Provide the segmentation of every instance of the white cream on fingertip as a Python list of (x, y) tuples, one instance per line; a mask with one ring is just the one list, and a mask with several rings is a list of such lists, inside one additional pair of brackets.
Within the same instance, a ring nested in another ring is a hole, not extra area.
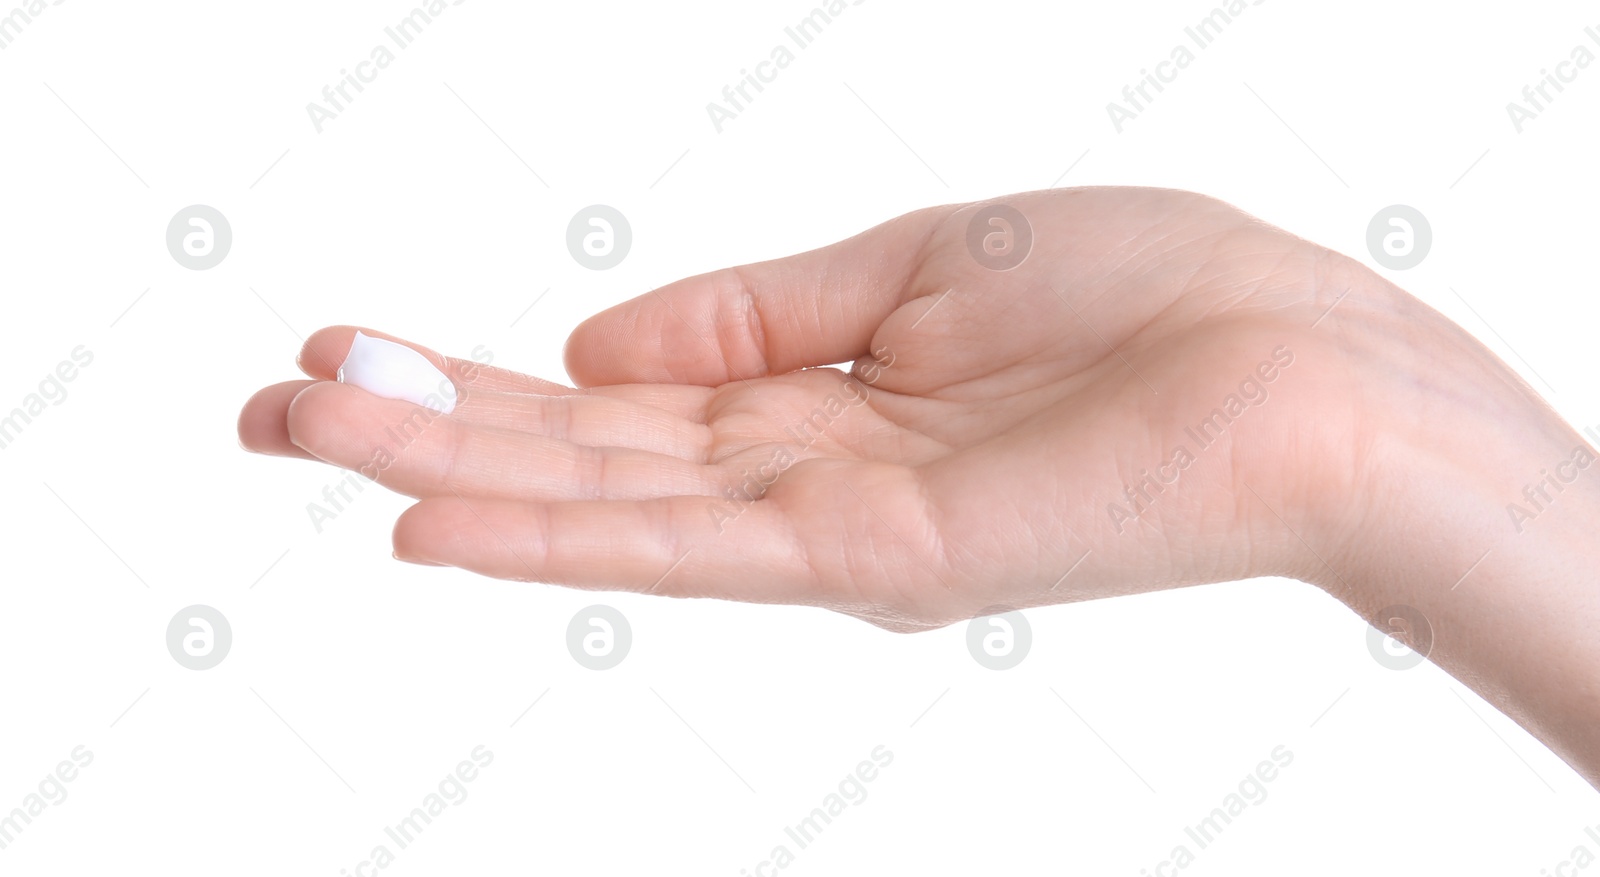
[(347, 357), (336, 375), (338, 381), (359, 387), (380, 397), (405, 401), (423, 406), (442, 414), (451, 414), (456, 404), (458, 392), (449, 378), (420, 353), (410, 347), (383, 339), (371, 337), (357, 331)]

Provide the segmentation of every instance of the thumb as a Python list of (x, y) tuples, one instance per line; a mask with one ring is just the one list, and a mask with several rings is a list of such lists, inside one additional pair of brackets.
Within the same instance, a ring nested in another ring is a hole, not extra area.
[(599, 313), (580, 324), (569, 339), (564, 353), (568, 373), (578, 386), (636, 383), (675, 383), (712, 386), (810, 367), (850, 362), (866, 354), (876, 328), (902, 303), (916, 297), (907, 289), (921, 260), (923, 248), (937, 226), (955, 207), (940, 207), (909, 213), (838, 243), (790, 257), (721, 270), (681, 280)]

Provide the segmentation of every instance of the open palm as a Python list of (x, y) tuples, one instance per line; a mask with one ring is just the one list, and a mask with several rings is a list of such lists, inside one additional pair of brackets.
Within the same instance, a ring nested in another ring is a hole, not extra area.
[[(1210, 199), (1175, 191), (1113, 188), (1044, 192), (911, 213), (826, 249), (679, 281), (585, 321), (568, 342), (568, 369), (583, 390), (423, 352), (457, 381), (462, 401), (451, 415), (438, 417), (332, 380), (356, 330), (337, 326), (310, 337), (299, 361), (313, 379), (266, 387), (246, 404), (239, 428), (246, 448), (360, 469), (391, 489), (421, 499), (396, 524), (395, 555), (501, 577), (594, 588), (827, 606), (896, 630), (936, 626), (987, 611), (1293, 570), (1305, 553), (1283, 518), (1298, 495), (1327, 488), (1352, 439), (1326, 400), (1346, 398), (1333, 331), (1313, 328), (1341, 296), (1354, 264)], [(402, 423), (407, 440), (375, 467), (374, 453)], [(996, 204), (1025, 220), (990, 224)]]

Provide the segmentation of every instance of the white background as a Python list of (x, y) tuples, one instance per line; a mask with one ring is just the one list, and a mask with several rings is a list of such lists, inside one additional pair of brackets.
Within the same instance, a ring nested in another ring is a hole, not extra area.
[[(80, 743), (95, 760), (0, 856), (4, 874), (124, 871), (338, 874), (350, 870), (479, 743), (495, 760), (385, 873), (750, 873), (879, 744), (895, 760), (784, 874), (1150, 872), (1277, 745), (1295, 760), (1184, 874), (1541, 872), (1568, 858), (1600, 818), (1598, 795), (1535, 740), (1432, 665), (1395, 673), (1372, 660), (1363, 621), (1309, 585), (1269, 579), (1031, 611), (1034, 650), (1016, 670), (985, 671), (967, 654), (962, 626), (905, 638), (817, 610), (664, 600), (506, 583), (391, 561), (388, 530), (407, 500), (370, 489), (318, 536), (304, 511), (338, 471), (240, 452), (233, 435), (238, 408), (258, 386), (294, 377), (298, 337), (329, 323), (365, 324), (461, 357), (486, 344), (498, 364), (560, 380), (563, 339), (581, 317), (684, 275), (814, 248), (916, 207), (1059, 185), (1138, 184), (1198, 189), (1366, 261), (1365, 228), (1380, 207), (1410, 203), (1431, 218), (1435, 248), (1418, 268), (1388, 275), (1481, 337), (1578, 426), (1600, 425), (1594, 329), (1598, 64), (1518, 135), (1504, 107), (1600, 24), (1582, 2), (1487, 7), (1379, 2), (1253, 5), (1120, 135), (1104, 108), (1212, 8), (1208, 0), (1132, 4), (867, 2), (850, 7), (720, 134), (704, 109), (811, 9), (810, 1), (552, 5), (473, 0), (450, 8), (319, 135), (304, 107), (377, 45), (410, 4), (65, 2), (48, 8), (0, 53), (0, 409), (9, 411), (79, 344), (94, 352), (69, 394), (0, 454), (6, 569), (0, 591), (0, 813), (14, 807)], [(617, 670), (587, 671), (565, 652), (567, 621), (596, 601), (619, 607), (633, 623), (634, 650)], [(566, 222), (591, 203), (613, 204), (631, 219), (635, 248), (617, 269), (585, 271), (566, 253)], [(165, 651), (167, 620), (193, 602), (218, 607), (233, 623), (234, 649), (216, 670), (184, 670)], [(234, 251), (213, 271), (179, 268), (164, 247), (168, 219), (195, 202), (215, 206), (232, 220)]]

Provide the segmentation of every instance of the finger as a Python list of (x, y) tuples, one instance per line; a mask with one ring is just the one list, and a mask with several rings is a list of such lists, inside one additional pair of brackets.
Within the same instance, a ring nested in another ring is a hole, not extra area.
[(287, 429), (287, 410), (293, 398), (316, 381), (299, 380), (272, 385), (259, 391), (248, 400), (241, 411), (237, 427), (240, 444), (248, 451), (270, 455), (311, 459), (316, 458), (292, 442)]
[(701, 465), (665, 455), (623, 448), (590, 447), (522, 432), (471, 424), (408, 402), (380, 398), (358, 388), (334, 382), (319, 382), (303, 390), (288, 406), (287, 429), (293, 443), (325, 462), (356, 471), (394, 491), (417, 497), (457, 494), (547, 501), (585, 499), (639, 499), (669, 495), (720, 495), (729, 477), (722, 468)]
[(707, 463), (713, 432), (704, 423), (692, 421), (652, 406), (611, 397), (583, 394), (554, 396), (474, 390), (461, 396), (451, 418), (466, 424), (529, 433), (585, 446), (627, 448), (654, 452), (697, 463)]
[(697, 422), (704, 422), (706, 408), (713, 391), (708, 387), (653, 384), (610, 386), (589, 391), (469, 360), (445, 356), (398, 338), (368, 329), (346, 326), (337, 326), (319, 330), (308, 339), (298, 359), (303, 371), (315, 378), (332, 381), (348, 353), (356, 331), (412, 347), (459, 383), (470, 382), (471, 387), (498, 392), (562, 396), (586, 394), (605, 395), (654, 407)]
[(820, 592), (794, 535), (776, 506), (759, 501), (738, 520), (739, 539), (720, 539), (705, 497), (666, 497), (640, 502), (590, 502), (532, 503), (446, 497), (424, 500), (401, 514), (394, 532), (394, 556), (405, 561), (450, 565), (497, 578), (550, 583), (595, 590), (626, 590), (682, 597), (713, 597), (754, 602), (818, 604)]
[(901, 466), (831, 462), (798, 465), (779, 480), (763, 499), (741, 504), (708, 501), (706, 497), (663, 497), (640, 502), (522, 503), (455, 497), (424, 500), (401, 515), (394, 533), (395, 556), (403, 560), (456, 566), (493, 577), (601, 590), (626, 590), (674, 596), (823, 606), (907, 629), (929, 618), (955, 618), (965, 611), (969, 583), (940, 559), (938, 534), (913, 472)]
[(538, 393), (553, 395), (574, 394), (581, 391), (571, 387), (491, 366), (475, 360), (447, 357), (402, 339), (368, 329), (349, 326), (335, 326), (318, 330), (307, 339), (297, 360), (299, 367), (309, 376), (320, 380), (331, 381), (336, 379), (338, 370), (348, 355), (357, 332), (412, 347), (460, 387), (468, 383), (474, 388), (512, 392)]
[(923, 244), (952, 208), (934, 208), (905, 215), (842, 242), (795, 256), (719, 271), (682, 280), (605, 311), (583, 322), (569, 338), (565, 353), (568, 372), (580, 386), (628, 383), (680, 383), (711, 386), (809, 367), (852, 361), (867, 353), (874, 331), (905, 299), (917, 297), (906, 290), (918, 263)]

